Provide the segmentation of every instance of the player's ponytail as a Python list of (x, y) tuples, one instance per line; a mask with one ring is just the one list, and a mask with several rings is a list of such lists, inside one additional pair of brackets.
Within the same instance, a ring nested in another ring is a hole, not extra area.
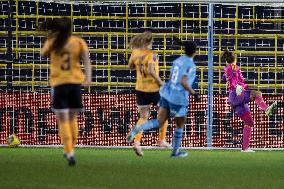
[(138, 43), (139, 45), (138, 39), (139, 41), (138, 37), (139, 38), (137, 34), (136, 36), (134, 36), (131, 40), (129, 44), (129, 47), (130, 49), (139, 48), (139, 46)]
[(189, 56), (189, 57), (193, 56), (196, 52), (197, 50), (197, 46), (195, 42), (191, 41), (182, 41), (178, 38), (174, 36), (173, 38), (175, 42), (179, 44), (179, 46), (185, 47), (184, 48), (185, 54)]
[(222, 62), (226, 62), (230, 64), (235, 62), (235, 57), (233, 53), (234, 52), (231, 52), (227, 49), (226, 48), (223, 52), (222, 57), (221, 55), (221, 60)]
[(149, 31), (145, 31), (147, 32), (144, 32), (133, 37), (130, 42), (129, 45), (129, 47), (133, 49), (136, 48), (144, 48), (151, 44), (153, 40), (152, 33)]
[(47, 20), (46, 22), (42, 24), (41, 29), (47, 30), (51, 32), (49, 36), (51, 37), (55, 37), (55, 39), (51, 47), (50, 51), (54, 51), (57, 52), (62, 48), (63, 48), (66, 43), (68, 39), (71, 35), (72, 34), (71, 27), (71, 22), (70, 18), (62, 17), (64, 18), (56, 18), (51, 20)]
[(152, 33), (149, 31), (147, 31), (143, 33), (143, 38), (142, 36), (143, 40), (143, 43), (147, 46), (152, 43), (153, 37), (152, 38)]

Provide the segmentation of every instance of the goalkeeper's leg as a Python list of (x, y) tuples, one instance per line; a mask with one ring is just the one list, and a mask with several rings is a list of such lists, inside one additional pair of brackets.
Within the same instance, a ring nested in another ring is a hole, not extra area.
[(251, 101), (255, 101), (255, 102), (261, 110), (265, 110), (263, 111), (267, 110), (268, 106), (264, 101), (262, 95), (262, 93), (258, 91), (252, 90), (250, 94), (250, 99)]
[(243, 129), (243, 136), (242, 151), (245, 152), (252, 152), (254, 151), (250, 150), (250, 146), (251, 132), (253, 125), (254, 127), (254, 122), (250, 111), (249, 111), (245, 113), (240, 116), (243, 121), (245, 125)]
[(265, 111), (265, 112), (267, 116), (271, 116), (273, 113), (273, 109), (274, 111), (277, 107), (277, 102), (272, 103), (269, 107), (264, 101), (262, 95), (262, 93), (258, 91), (252, 90), (250, 94), (250, 99), (251, 101), (255, 101), (255, 102), (261, 110)]

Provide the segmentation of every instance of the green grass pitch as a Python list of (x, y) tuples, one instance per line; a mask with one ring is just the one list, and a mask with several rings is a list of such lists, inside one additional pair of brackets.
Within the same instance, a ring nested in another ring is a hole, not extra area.
[(279, 189), (284, 188), (284, 151), (258, 151), (255, 153), (242, 153), (238, 151), (225, 151), (217, 150), (211, 151), (189, 150), (190, 155), (186, 158), (182, 159), (169, 158), (170, 151), (166, 150), (145, 150), (144, 157), (136, 157), (131, 149), (106, 149), (84, 148), (76, 149), (77, 166), (73, 167), (68, 167), (66, 162), (62, 155), (62, 149), (52, 148), (19, 148), (11, 149), (2, 147), (0, 150), (0, 188), (5, 189), (113, 189), (202, 189), (238, 189), (263, 189)]

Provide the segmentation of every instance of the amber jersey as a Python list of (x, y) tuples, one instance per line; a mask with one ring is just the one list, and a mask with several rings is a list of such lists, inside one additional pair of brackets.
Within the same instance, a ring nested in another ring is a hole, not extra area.
[(136, 90), (144, 92), (155, 92), (159, 91), (159, 85), (157, 81), (148, 73), (148, 68), (149, 64), (153, 64), (157, 76), (159, 76), (159, 63), (157, 57), (157, 56), (152, 50), (140, 49), (134, 49), (131, 55), (129, 64), (135, 65), (136, 75)]
[(71, 36), (63, 48), (56, 52), (54, 51), (50, 51), (50, 48), (54, 40), (54, 38), (47, 39), (42, 50), (42, 54), (49, 54), (50, 60), (50, 85), (53, 87), (65, 84), (82, 84), (85, 78), (85, 75), (81, 69), (80, 62), (80, 58), (83, 53), (88, 52), (88, 47), (86, 43), (81, 37)]

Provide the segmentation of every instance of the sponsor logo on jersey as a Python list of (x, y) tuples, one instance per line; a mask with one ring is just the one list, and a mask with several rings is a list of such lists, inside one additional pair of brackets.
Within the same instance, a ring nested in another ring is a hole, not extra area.
[(153, 61), (157, 61), (158, 59), (156, 54), (154, 54), (153, 57)]

